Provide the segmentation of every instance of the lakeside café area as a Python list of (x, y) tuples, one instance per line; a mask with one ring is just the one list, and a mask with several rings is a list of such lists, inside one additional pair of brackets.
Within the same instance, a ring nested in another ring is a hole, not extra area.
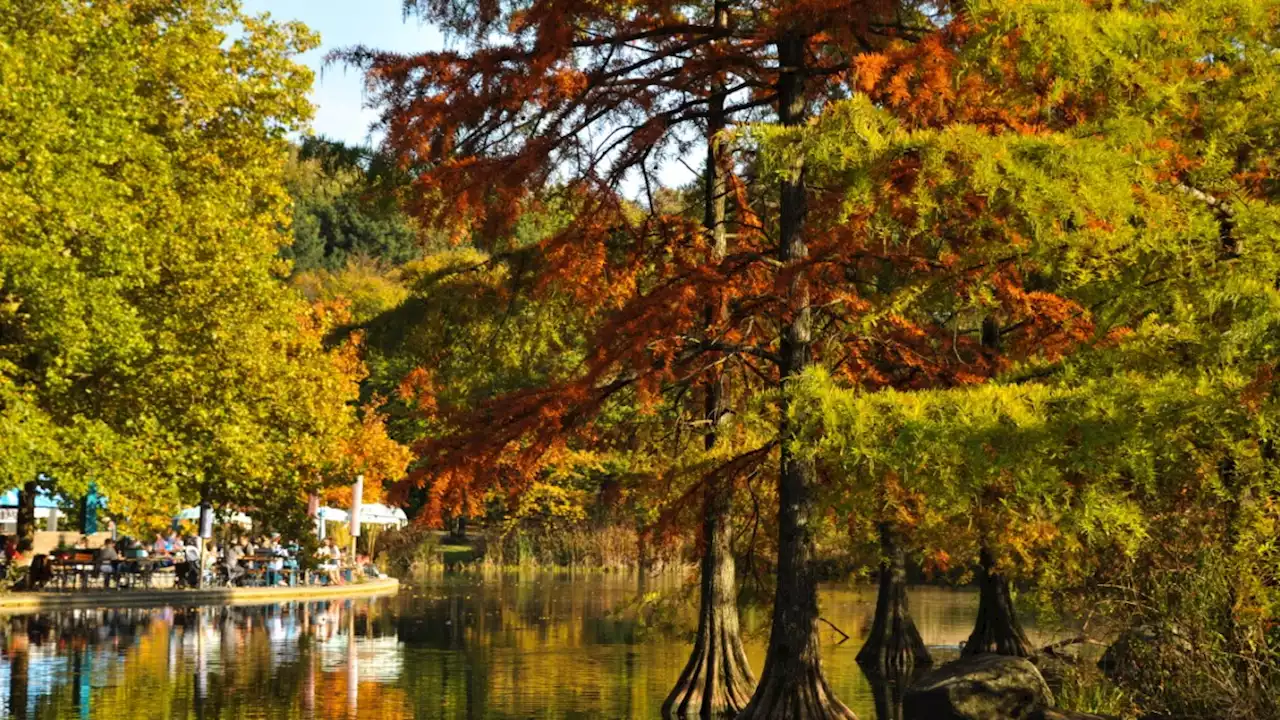
[[(208, 506), (187, 508), (174, 516), (168, 530), (144, 538), (120, 534), (112, 520), (103, 518), (106, 529), (99, 530), (98, 506), (91, 502), (83, 503), (78, 531), (58, 527), (63, 499), (42, 491), (36, 495), (33, 515), (38, 529), (30, 539), (20, 540), (17, 531), (17, 491), (0, 497), (0, 576), (12, 590), (74, 592), (78, 590), (180, 589), (350, 584), (382, 576), (366, 554), (356, 553), (354, 539), (360, 535), (360, 526), (399, 527), (408, 523), (404, 510), (383, 505), (357, 503), (350, 512), (332, 507), (312, 507), (314, 537), (306, 538), (283, 537), (279, 532), (256, 530), (254, 518), (243, 512), (228, 510), (216, 511)], [(348, 547), (330, 535), (330, 525), (344, 526), (352, 541)]]

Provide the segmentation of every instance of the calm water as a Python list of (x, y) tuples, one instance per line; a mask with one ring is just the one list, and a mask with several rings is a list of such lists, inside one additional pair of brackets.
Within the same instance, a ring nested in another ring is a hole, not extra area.
[[(690, 644), (683, 635), (641, 631), (626, 610), (636, 600), (636, 579), (614, 576), (513, 575), (483, 579), (471, 577), (442, 578), (390, 598), (229, 608), (95, 610), (1, 617), (0, 697), (11, 718), (107, 720), (180, 718), (219, 719), (302, 718), (471, 720), (517, 718), (653, 718), (687, 658)], [(842, 644), (835, 630), (823, 631), (827, 674), (836, 691), (863, 718), (876, 718), (874, 690), (853, 662), (875, 601), (872, 587), (831, 587), (822, 594), (823, 615), (854, 638)], [(951, 651), (968, 635), (977, 601), (973, 593), (928, 588), (912, 592), (913, 609), (927, 643)], [(762, 666), (766, 634), (758, 629), (749, 635), (749, 654), (757, 674)], [(696, 596), (696, 588), (673, 583), (665, 589)], [(762, 618), (749, 614), (743, 621), (757, 629)]]

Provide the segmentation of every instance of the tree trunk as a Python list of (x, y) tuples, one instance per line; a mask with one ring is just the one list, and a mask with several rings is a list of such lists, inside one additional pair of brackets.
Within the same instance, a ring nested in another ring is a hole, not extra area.
[(35, 499), (39, 488), (34, 480), (25, 483), (23, 487), (18, 494), (18, 507), (16, 513), (16, 539), (19, 544), (23, 540), (33, 541), (35, 532)]
[(882, 555), (879, 577), (879, 588), (875, 613), (870, 635), (857, 656), (857, 661), (870, 671), (887, 676), (908, 673), (913, 667), (932, 665), (932, 659), (910, 614), (906, 589), (906, 575), (903, 549), (896, 541), (892, 528), (886, 523), (880, 523)]
[[(740, 718), (750, 720), (856, 720), (856, 715), (835, 697), (822, 673), (819, 649), (817, 579), (812, 561), (814, 543), (810, 523), (813, 510), (812, 493), (816, 472), (812, 463), (793, 455), (791, 445), (795, 434), (785, 384), (810, 364), (811, 329), (808, 286), (802, 274), (794, 274), (787, 290), (787, 317), (783, 318), (780, 374), (784, 388), (780, 418), (779, 538), (776, 594), (770, 640), (760, 684)], [(806, 258), (807, 250), (802, 231), (805, 212), (805, 183), (803, 158), (798, 158), (781, 186), (779, 218), (779, 258), (783, 267), (794, 266)], [(778, 41), (780, 72), (778, 84), (780, 120), (785, 127), (803, 124), (806, 104), (804, 94), (806, 36), (795, 32), (785, 32)]]
[(663, 704), (663, 718), (732, 718), (745, 707), (755, 684), (740, 636), (736, 596), (735, 571), (730, 544), (729, 512), (732, 497), (726, 484), (712, 483), (706, 487), (704, 505), (704, 549), (701, 566), (701, 594), (698, 631), (693, 652), (676, 685)]
[[(662, 705), (663, 718), (729, 718), (739, 713), (749, 700), (755, 682), (741, 641), (736, 596), (736, 579), (731, 543), (732, 478), (710, 480), (704, 490), (703, 529), (699, 623), (694, 649), (675, 686)], [(718, 135), (725, 125), (723, 92), (717, 87), (709, 103), (704, 225), (711, 237), (712, 259), (718, 261), (726, 255), (726, 154)], [(718, 428), (725, 416), (726, 395), (723, 374), (712, 368), (704, 385), (705, 448), (709, 451), (716, 445)], [(723, 306), (717, 299), (706, 308), (706, 325), (711, 328), (722, 318)], [(717, 26), (727, 28), (728, 12), (725, 2), (716, 2), (714, 19)]]
[(975, 627), (960, 654), (964, 657), (987, 653), (1024, 657), (1032, 657), (1034, 651), (1018, 620), (1010, 593), (1008, 580), (994, 570), (995, 561), (991, 552), (985, 545), (980, 552), (980, 568), (979, 578), (980, 600)]
[(651, 566), (647, 537), (644, 532), (637, 533), (637, 594), (643, 596), (648, 592), (648, 583)]

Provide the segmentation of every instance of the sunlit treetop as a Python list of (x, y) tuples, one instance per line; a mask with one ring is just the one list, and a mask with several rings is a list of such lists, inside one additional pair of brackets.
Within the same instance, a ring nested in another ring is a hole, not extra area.
[[(483, 241), (514, 220), (526, 198), (553, 185), (590, 198), (581, 221), (609, 227), (618, 223), (619, 206), (609, 201), (626, 179), (652, 199), (658, 165), (678, 162), (700, 143), (699, 130), (712, 112), (712, 99), (722, 94), (727, 117), (765, 111), (773, 103), (778, 69), (773, 44), (785, 28), (812, 35), (815, 78), (837, 77), (854, 53), (918, 31), (929, 23), (927, 14), (906, 3), (773, 3), (606, 3), (548, 0), (528, 3), (408, 2), (409, 12), (443, 26), (459, 42), (456, 50), (403, 54), (354, 47), (338, 56), (363, 68), (386, 134), (386, 146), (415, 174), (412, 211), (431, 226), (446, 224), (462, 235), (479, 229)], [(830, 84), (816, 81), (811, 89), (816, 101)]]

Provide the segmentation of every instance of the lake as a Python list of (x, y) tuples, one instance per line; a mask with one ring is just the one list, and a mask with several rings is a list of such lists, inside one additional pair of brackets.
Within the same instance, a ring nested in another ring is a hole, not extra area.
[[(435, 578), (392, 597), (265, 606), (86, 610), (0, 617), (4, 637), (0, 677), (0, 698), (11, 717), (56, 720), (333, 718), (383, 720), (654, 718), (688, 657), (693, 629), (689, 607), (678, 613), (680, 631), (660, 631), (636, 621), (637, 578), (616, 575), (523, 573), (485, 576), (460, 575)], [(827, 675), (837, 694), (863, 718), (876, 718), (876, 693), (854, 662), (874, 606), (874, 587), (843, 585), (823, 588), (822, 615), (852, 637), (842, 644), (839, 632), (822, 626)], [(921, 587), (911, 592), (912, 609), (926, 642), (942, 656), (952, 655), (971, 629), (978, 598), (971, 591)], [(762, 611), (744, 615), (752, 669), (759, 674), (767, 638)], [(680, 577), (657, 584), (657, 592), (696, 601), (697, 586)]]

